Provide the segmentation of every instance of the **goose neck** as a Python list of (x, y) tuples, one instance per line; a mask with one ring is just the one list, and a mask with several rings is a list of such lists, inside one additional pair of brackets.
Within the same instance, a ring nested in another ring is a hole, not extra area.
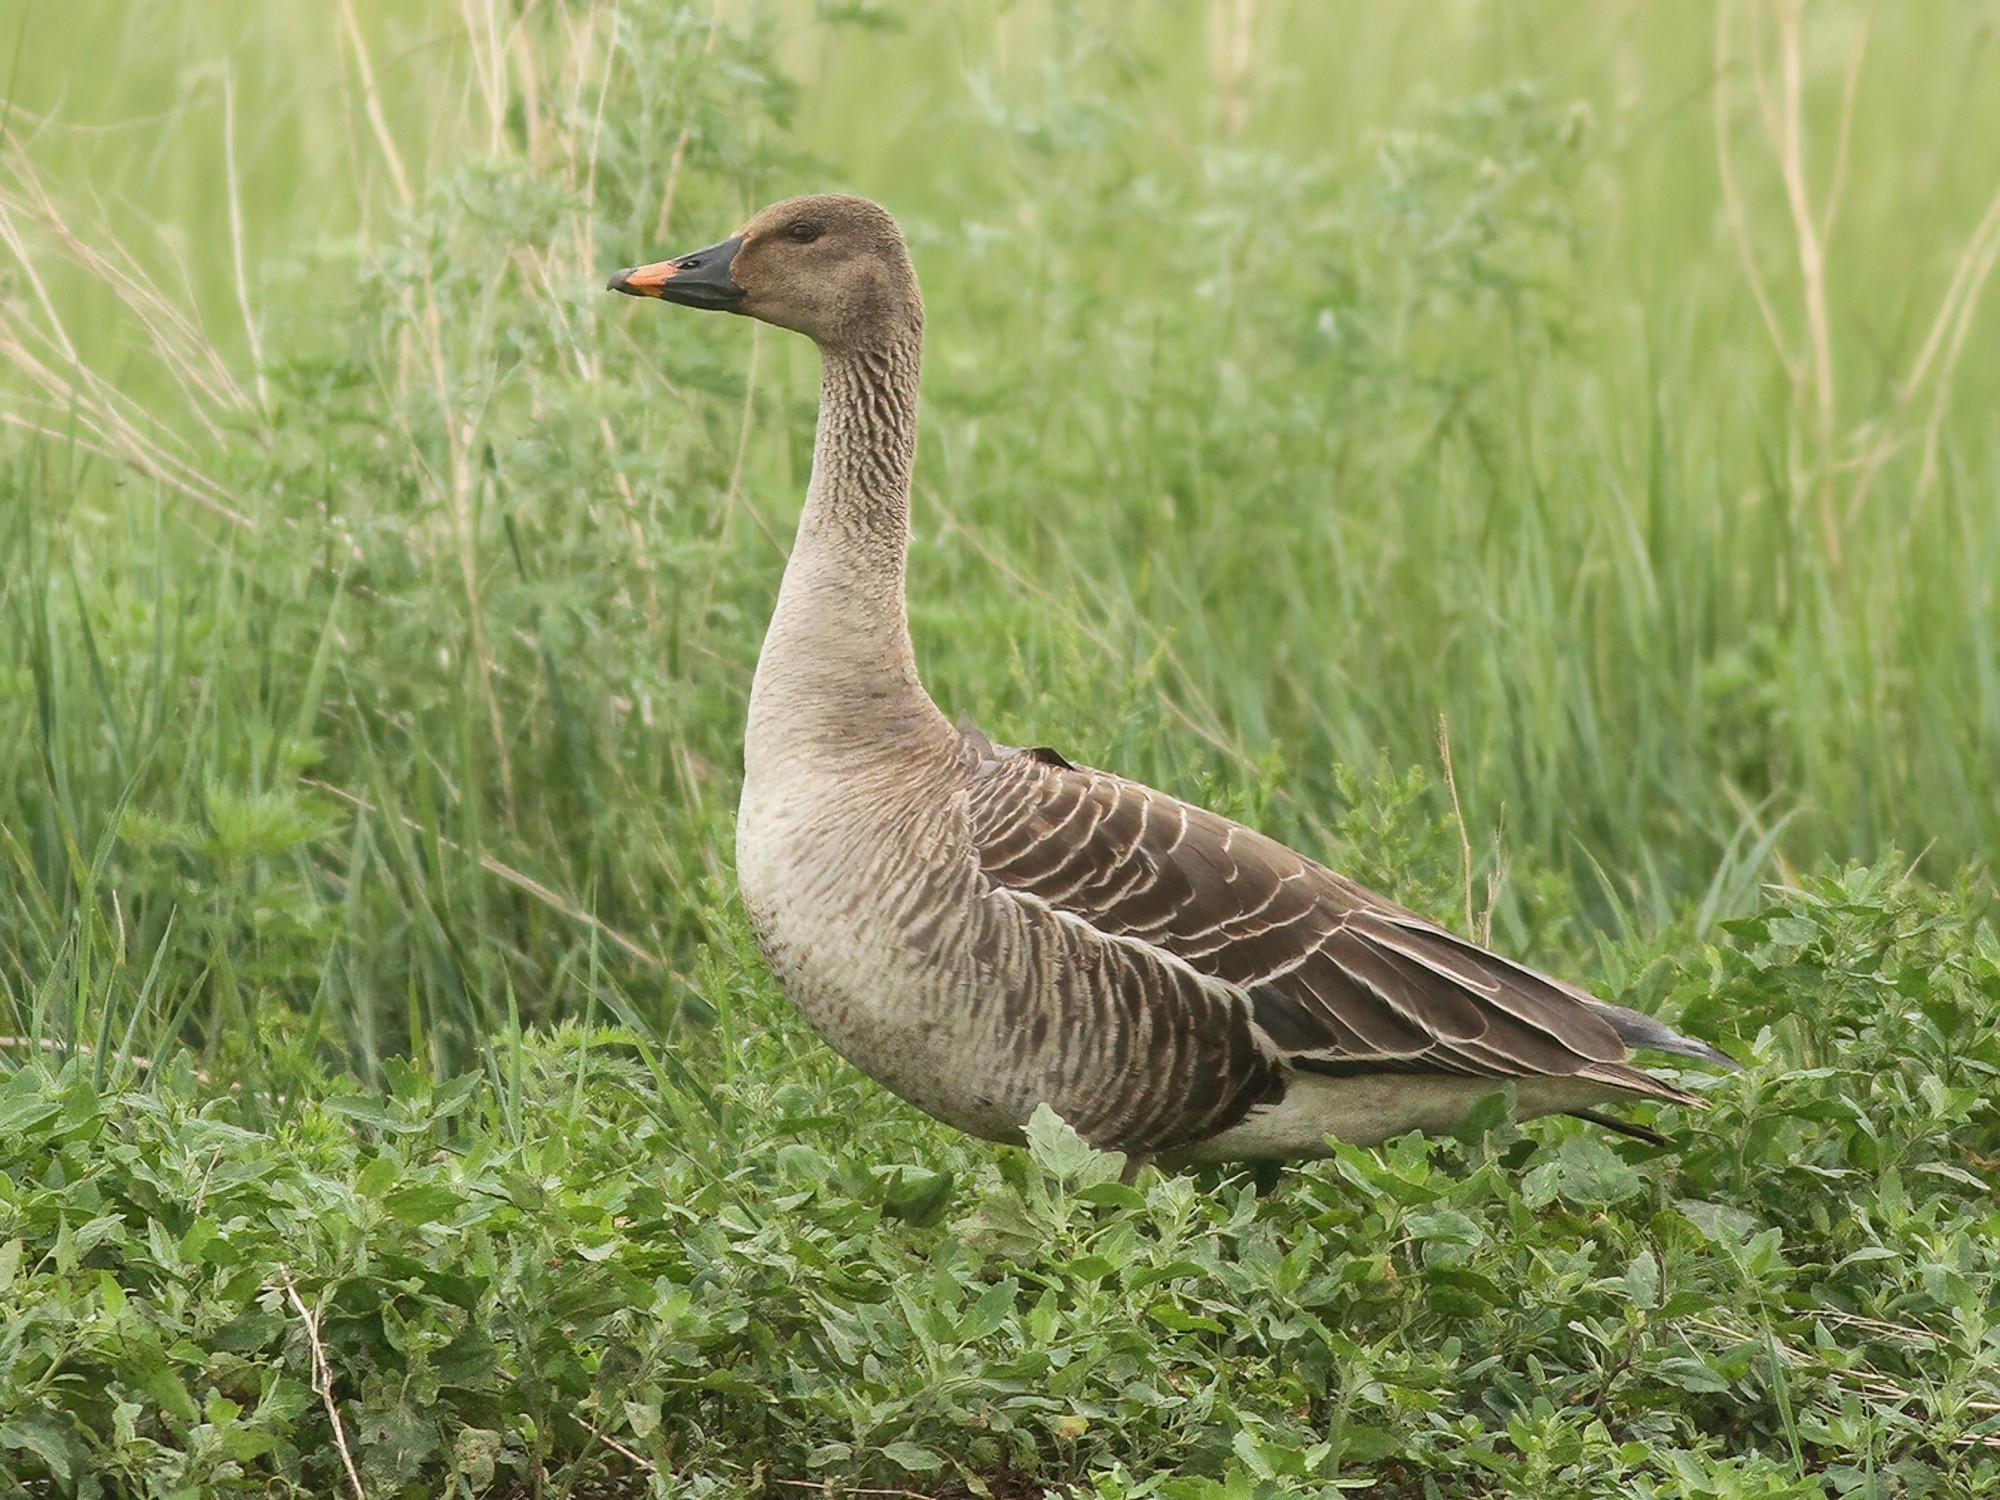
[(849, 557), (901, 597), (909, 523), (909, 494), (916, 439), (920, 338), (914, 331), (908, 338), (856, 349), (827, 349), (823, 355), (822, 388), (810, 483), (797, 546), (826, 549)]
[(903, 337), (859, 349), (826, 349), (813, 466), (804, 509), (753, 688), (750, 733), (753, 767), (759, 744), (843, 745), (842, 756), (902, 742), (943, 722), (919, 682), (909, 635), (904, 590), (920, 357), (920, 325)]

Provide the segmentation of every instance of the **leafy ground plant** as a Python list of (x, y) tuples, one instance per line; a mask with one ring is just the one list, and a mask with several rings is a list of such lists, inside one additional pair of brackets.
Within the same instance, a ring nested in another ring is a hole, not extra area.
[[(1996, 250), (1988, 16), (1976, 5), (1467, 8), (1458, 27), (1422, 8), (439, 5), (282, 7), (221, 0), (60, 30), (37, 8), (0, 37), (0, 796), (0, 1489), (39, 1495), (925, 1495), (1536, 1497), (1979, 1496), (2000, 1488), (1993, 1194), (2000, 996), (1987, 859), (2000, 833), (1995, 366), (1980, 357)], [(1242, 1176), (1119, 1178), (1051, 1118), (1022, 1153), (961, 1141), (896, 1105), (814, 1044), (770, 987), (730, 901), (729, 832), (744, 695), (809, 453), (815, 367), (792, 342), (644, 322), (600, 291), (606, 269), (710, 239), (780, 192), (831, 186), (891, 201), (910, 232), (931, 304), (912, 611), (932, 689), (1006, 739), (1050, 743), (1249, 818), (1414, 905), (1733, 1047), (1751, 1066), (1654, 1149), (1555, 1121), (1515, 1131), (1497, 1098), (1456, 1139), (1342, 1153), (1260, 1192)]]
[[(1410, 1138), (1292, 1172), (1264, 1196), (1248, 1178), (1146, 1175), (1135, 1187), (1046, 1113), (1023, 1151), (993, 1152), (913, 1117), (823, 1053), (761, 984), (718, 999), (718, 1018), (673, 1046), (621, 1029), (564, 1028), (496, 1050), (489, 1071), (444, 1081), (399, 1065), (379, 1093), (312, 1079), (281, 1101), (215, 1087), (181, 1062), (116, 1079), (83, 1058), (16, 1069), (0, 1089), (7, 1155), (0, 1181), (0, 1452), (22, 1482), (75, 1494), (768, 1493), (824, 1484), (980, 1493), (1077, 1484), (1094, 1494), (1976, 1495), (2000, 1480), (2000, 1353), (1992, 1336), (2000, 1241), (1992, 1162), (2000, 1155), (2000, 945), (1958, 898), (1860, 869), (1786, 894), (1666, 982), (1671, 1005), (1699, 998), (1739, 1017), (1752, 1072), (1671, 1122), (1673, 1152), (1561, 1126), (1517, 1131), (1496, 1102), (1453, 1141)], [(1815, 996), (1811, 1031), (1792, 1025), (1794, 991)]]

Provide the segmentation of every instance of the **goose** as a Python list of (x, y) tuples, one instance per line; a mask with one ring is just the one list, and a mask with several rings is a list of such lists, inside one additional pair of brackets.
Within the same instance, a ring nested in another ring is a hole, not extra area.
[(717, 245), (612, 275), (608, 290), (750, 317), (810, 337), (822, 353), (821, 396), (806, 500), (750, 689), (736, 839), (737, 884), (760, 950), (807, 1024), (834, 1050), (915, 1108), (976, 1137), (1015, 1144), (1044, 1103), (1094, 1147), (1168, 1168), (1210, 1163), (1267, 1164), (1328, 1154), (1330, 1139), (1366, 1147), (1410, 1131), (1449, 1132), (1481, 1098), (1511, 1086), (1518, 1118), (1567, 1113), (1658, 1142), (1652, 1131), (1596, 1109), (1622, 1100), (1697, 1105), (1698, 1097), (1630, 1062), (1634, 1048), (1735, 1068), (1730, 1057), (1653, 1019), (1489, 951), (1247, 826), (1047, 748), (1010, 748), (941, 712), (920, 682), (908, 629), (905, 580), (924, 312), (917, 278), (897, 223), (883, 207), (860, 197), (815, 194), (773, 204)]

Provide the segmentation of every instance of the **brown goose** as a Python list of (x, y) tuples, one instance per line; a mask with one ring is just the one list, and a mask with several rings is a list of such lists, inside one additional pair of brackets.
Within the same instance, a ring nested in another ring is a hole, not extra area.
[(863, 198), (811, 195), (767, 207), (733, 238), (686, 256), (616, 273), (610, 290), (754, 317), (812, 337), (824, 356), (821, 404), (807, 498), (751, 691), (737, 841), (739, 883), (759, 944), (789, 995), (821, 1038), (880, 1083), (938, 1119), (985, 1138), (1012, 1142), (1044, 1101), (1096, 1146), (1175, 1164), (1324, 1155), (1326, 1136), (1368, 1145), (1412, 1129), (1449, 1130), (1480, 1097), (1511, 1082), (1521, 1117), (1564, 1111), (1644, 1134), (1591, 1111), (1607, 1100), (1696, 1101), (1627, 1061), (1636, 1046), (1734, 1067), (1728, 1057), (1653, 1020), (1486, 951), (1245, 826), (1046, 749), (1013, 750), (945, 719), (919, 681), (908, 632), (904, 588), (923, 313), (917, 281), (895, 220)]

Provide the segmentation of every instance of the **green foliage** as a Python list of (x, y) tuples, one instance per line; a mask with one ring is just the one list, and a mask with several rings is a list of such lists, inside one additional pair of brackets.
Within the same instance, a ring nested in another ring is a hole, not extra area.
[(280, 1100), (214, 1087), (180, 1064), (107, 1088), (83, 1061), (18, 1069), (0, 1085), (0, 1444), (17, 1474), (69, 1494), (329, 1494), (345, 1484), (313, 1361), (323, 1356), (344, 1435), (369, 1494), (628, 1484), (633, 1493), (752, 1493), (774, 1478), (909, 1488), (1070, 1483), (1102, 1496), (1535, 1494), (1557, 1496), (1977, 1495), (1999, 1481), (1999, 1285), (2000, 945), (1966, 902), (1877, 870), (1856, 870), (1780, 896), (1684, 968), (1672, 990), (1737, 1027), (1755, 1064), (1704, 1112), (1673, 1117), (1674, 1152), (1560, 1125), (1517, 1129), (1497, 1110), (1457, 1140), (1412, 1137), (1291, 1172), (1266, 1196), (1243, 1176), (1144, 1174), (1134, 1186), (1045, 1109), (1021, 1152), (965, 1142), (896, 1107), (806, 1037), (775, 992), (717, 956), (713, 1018), (673, 1044), (621, 1030), (565, 1028), (495, 1049), (488, 1072), (446, 1080), (397, 1064), (379, 1093), (330, 1082)]
[[(1782, 171), (1745, 123), (1763, 53), (1670, 7), (1471, 8), (1462, 27), (1401, 7), (419, 6), (267, 8), (218, 0), (88, 28), (10, 27), (0, 181), (0, 1376), (0, 1478), (35, 1495), (346, 1494), (345, 1441), (366, 1494), (805, 1494), (804, 1486), (1104, 1496), (1974, 1496), (1996, 1489), (2000, 963), (1986, 875), (1947, 875), (2000, 840), (1995, 367), (1980, 358), (1996, 98), (1978, 87), (1976, 7), (1812, 8), (1798, 108), (1828, 279), (1807, 297)], [(1136, 1183), (1045, 1117), (1023, 1153), (966, 1142), (909, 1113), (824, 1052), (772, 991), (727, 893), (742, 702), (808, 458), (815, 364), (792, 339), (602, 296), (607, 269), (712, 239), (781, 191), (867, 190), (903, 216), (931, 304), (911, 605), (928, 682), (950, 711), (1247, 817), (1402, 900), (1728, 1045), (1753, 1064), (1659, 1150), (1559, 1123), (1515, 1129), (1496, 1095), (1454, 1139), (1344, 1152), (1265, 1193), (1226, 1173)], [(1921, 847), (1939, 890), (1881, 851)]]

